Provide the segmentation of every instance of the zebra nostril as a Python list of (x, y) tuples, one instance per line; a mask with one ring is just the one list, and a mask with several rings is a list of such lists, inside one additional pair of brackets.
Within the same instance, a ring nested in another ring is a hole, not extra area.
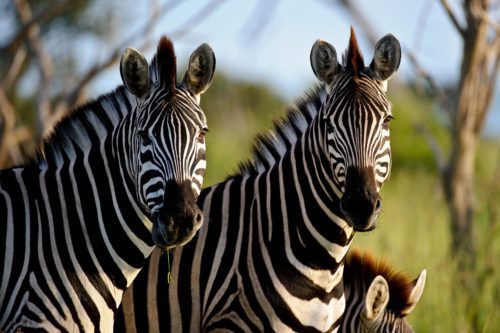
[(382, 206), (382, 200), (379, 198), (377, 198), (375, 203), (375, 207), (374, 212), (377, 213), (381, 210)]
[(197, 220), (195, 221), (199, 223), (201, 222), (203, 217), (201, 213), (197, 213), (195, 219)]

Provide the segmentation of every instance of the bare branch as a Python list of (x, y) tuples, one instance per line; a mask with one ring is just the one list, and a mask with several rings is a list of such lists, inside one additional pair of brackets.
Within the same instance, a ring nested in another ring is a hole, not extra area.
[[(158, 20), (170, 10), (171, 10), (181, 2), (174, 2), (172, 5), (160, 7), (156, 6), (151, 6), (152, 8), (150, 16), (145, 25), (140, 28), (123, 41), (101, 62), (96, 64), (84, 73), (81, 78), (70, 91), (58, 97), (55, 109), (50, 120), (50, 124), (52, 124), (60, 118), (63, 113), (70, 109), (74, 108), (80, 99), (85, 88), (89, 83), (93, 79), (104, 70), (108, 68), (118, 61), (124, 48), (132, 43), (136, 39), (140, 37), (144, 39), (146, 36), (150, 36), (151, 32)], [(146, 40), (141, 48), (148, 43), (146, 38)], [(47, 126), (46, 131), (51, 127)]]
[(337, 0), (349, 13), (356, 22), (358, 26), (360, 26), (362, 31), (364, 32), (368, 39), (372, 47), (374, 47), (379, 38), (378, 39), (377, 30), (370, 22), (358, 7), (356, 6), (355, 1), (345, 0)]
[[(40, 137), (46, 124), (50, 121), (51, 110), (49, 90), (53, 75), (53, 67), (52, 60), (48, 53), (45, 50), (40, 35), (40, 29), (38, 23), (33, 23), (28, 30), (28, 43), (34, 54), (40, 74), (40, 88), (37, 100), (37, 124), (36, 129), (37, 137)], [(32, 12), (27, 0), (15, 0), (15, 4), (22, 22), (26, 24), (28, 22), (32, 19)]]
[(270, 1), (266, 1), (262, 0), (258, 2), (253, 11), (249, 16), (246, 23), (242, 27), (240, 34), (244, 32), (245, 36), (243, 39), (243, 43), (248, 43), (255, 42), (259, 37), (271, 20), (273, 16), (280, 1), (278, 0)]
[(16, 162), (22, 157), (16, 154), (18, 150), (13, 147), (17, 145), (17, 142), (12, 142), (12, 138), (11, 134), (14, 130), (16, 119), (16, 114), (14, 109), (10, 103), (7, 97), (4, 89), (0, 85), (0, 117), (3, 121), (3, 129), (1, 133), (0, 140), (0, 168), (6, 167), (9, 156)]
[(14, 37), (10, 41), (0, 48), (0, 52), (4, 52), (8, 51), (11, 52), (17, 50), (33, 25), (42, 23), (43, 21), (47, 21), (56, 17), (60, 15), (64, 12), (68, 10), (71, 6), (73, 2), (68, 0), (63, 1), (59, 0), (54, 2), (37, 15), (31, 17), (29, 20), (25, 21)]
[(465, 30), (458, 21), (458, 20), (447, 0), (440, 0), (444, 10), (446, 12), (452, 23), (463, 39), (464, 37), (465, 39)]
[(196, 24), (199, 24), (211, 15), (225, 0), (213, 0), (209, 2), (197, 12), (188, 19), (182, 24), (173, 31), (170, 34), (172, 38), (179, 38), (184, 36), (191, 31), (191, 27)]
[(497, 35), (500, 35), (500, 24), (488, 15), (488, 14), (484, 8), (479, 5), (474, 5), (472, 6), (471, 7), (471, 11), (475, 18), (479, 20), (483, 20), (485, 22), (495, 30)]
[(495, 91), (498, 75), (500, 71), (500, 34), (489, 46), (488, 44), (489, 52), (486, 56), (486, 59), (484, 65), (484, 69), (486, 80), (485, 79), (486, 84), (484, 85), (483, 92), (483, 96), (482, 101), (486, 106), (477, 110), (478, 114), (476, 118), (475, 130), (477, 134), (481, 131), (487, 115), (489, 111), (489, 107), (487, 107), (490, 103), (493, 97)]
[(447, 113), (451, 121), (453, 117), (449, 98), (445, 91), (443, 90), (430, 73), (425, 70), (419, 63), (416, 57), (411, 50), (405, 47), (405, 54), (409, 60), (410, 63), (415, 71), (416, 75), (425, 81), (428, 85), (431, 90), (436, 97), (438, 104), (442, 106)]
[(5, 89), (9, 89), (9, 87), (13, 86), (18, 77), (21, 72), (22, 64), (23, 66), (25, 59), (26, 61), (27, 52), (25, 47), (21, 47), (17, 49), (12, 62), (9, 68), (7, 73), (1, 83), (1, 84)]
[[(59, 118), (61, 114), (74, 107), (77, 102), (80, 98), (83, 90), (91, 80), (105, 69), (117, 62), (122, 53), (123, 49), (131, 44), (138, 38), (143, 38), (149, 35), (158, 20), (182, 2), (174, 2), (156, 8), (151, 11), (151, 15), (146, 24), (121, 42), (108, 56), (104, 61), (95, 65), (86, 72), (72, 90), (59, 98), (51, 122)], [(178, 28), (169, 35), (173, 38), (182, 36), (190, 31), (183, 26), (191, 27), (194, 22), (198, 24), (209, 16), (224, 0), (213, 0), (187, 20)], [(140, 48), (143, 50), (148, 43), (146, 40)]]

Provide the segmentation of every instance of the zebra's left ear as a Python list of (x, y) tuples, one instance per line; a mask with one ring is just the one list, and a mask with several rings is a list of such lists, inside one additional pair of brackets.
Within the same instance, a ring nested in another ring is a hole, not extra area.
[(408, 301), (409, 306), (404, 309), (401, 314), (404, 316), (408, 315), (414, 309), (416, 305), (419, 301), (422, 295), (425, 286), (426, 278), (426, 270), (424, 269), (417, 278), (413, 282), (413, 288), (409, 296)]
[(207, 44), (203, 43), (190, 56), (188, 68), (186, 72), (182, 83), (186, 86), (199, 102), (200, 95), (206, 91), (212, 82), (215, 71), (216, 61), (215, 55), (211, 47)]
[(140, 98), (148, 91), (150, 83), (148, 65), (147, 61), (140, 52), (132, 48), (127, 48), (121, 57), (120, 66), (120, 72), (122, 80), (127, 89), (138, 98)]
[(369, 67), (372, 76), (378, 81), (383, 82), (387, 80), (396, 72), (399, 67), (401, 58), (401, 48), (398, 39), (391, 34), (388, 34), (376, 43), (374, 57)]
[(371, 321), (377, 320), (384, 311), (389, 301), (389, 287), (386, 280), (380, 274), (374, 278), (367, 291), (365, 298), (365, 307), (362, 312), (362, 315), (367, 319)]

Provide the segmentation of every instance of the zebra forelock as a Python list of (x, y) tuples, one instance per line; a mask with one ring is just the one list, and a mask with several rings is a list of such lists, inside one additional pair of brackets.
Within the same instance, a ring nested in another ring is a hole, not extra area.
[(377, 260), (373, 255), (368, 252), (361, 252), (353, 248), (348, 254), (346, 260), (344, 274), (344, 281), (351, 281), (353, 289), (366, 290), (377, 275), (383, 276), (387, 282), (389, 287), (390, 298), (387, 307), (388, 310), (401, 317), (406, 316), (406, 310), (414, 305), (411, 301), (411, 293), (414, 287), (414, 281), (404, 273), (396, 271), (390, 264), (382, 260)]
[(353, 74), (356, 79), (362, 71), (364, 71), (365, 66), (363, 57), (359, 49), (355, 33), (353, 28), (351, 25), (349, 45), (347, 50), (343, 57), (343, 67)]
[(157, 48), (157, 52), (152, 61), (150, 68), (150, 76), (153, 83), (154, 84), (165, 87), (167, 90), (172, 91), (176, 88), (177, 83), (176, 72), (176, 58), (173, 45), (170, 39), (162, 35)]

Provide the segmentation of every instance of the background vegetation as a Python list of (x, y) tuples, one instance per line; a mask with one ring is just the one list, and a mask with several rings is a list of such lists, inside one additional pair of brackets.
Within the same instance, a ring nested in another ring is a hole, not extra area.
[[(384, 210), (377, 228), (374, 232), (357, 234), (354, 246), (368, 250), (392, 263), (394, 267), (416, 277), (424, 267), (428, 271), (426, 287), (421, 301), (409, 318), (417, 332), (498, 332), (500, 328), (500, 267), (498, 263), (500, 252), (500, 137), (485, 138), (480, 135), (491, 96), (478, 97), (478, 92), (493, 91), (500, 64), (499, 2), (484, 0), (455, 1), (450, 7), (447, 0), (438, 0), (464, 44), (459, 79), (445, 87), (439, 87), (431, 74), (420, 67), (414, 54), (403, 45), (404, 61), (411, 61), (416, 73), (412, 82), (390, 81), (389, 92), (396, 118), (391, 124), (393, 167), (391, 179), (383, 188)], [(117, 61), (126, 45), (146, 50), (155, 44), (151, 32), (162, 17), (184, 1), (149, 0), (141, 25), (137, 23), (131, 0), (105, 2), (92, 0), (11, 0), (0, 4), (0, 169), (19, 163), (36, 148), (42, 135), (60, 115), (87, 99), (89, 86), (107, 67), (118, 73)], [(237, 170), (238, 163), (248, 158), (254, 134), (269, 129), (272, 120), (284, 113), (287, 102), (278, 93), (259, 83), (250, 83), (229, 78), (219, 69), (212, 86), (201, 100), (209, 122), (206, 186), (220, 181)], [(181, 19), (169, 21), (168, 33), (178, 43), (190, 30), (200, 26), (223, 1), (211, 0), (196, 8), (191, 8)], [(348, 16), (358, 28), (358, 36), (364, 36), (373, 45), (379, 37), (369, 17), (353, 0), (317, 0), (328, 6), (337, 6), (341, 17)], [(272, 19), (276, 8), (275, 1), (257, 1), (256, 11), (243, 19), (244, 43), (249, 43), (254, 39), (263, 44), (262, 30)], [(457, 184), (471, 186), (461, 207), (466, 207), (464, 220), (452, 215), (450, 205), (456, 198), (449, 194)], [(475, 159), (463, 177), (456, 171), (460, 155), (467, 151), (467, 158)], [(472, 143), (466, 147), (460, 147), (462, 131)], [(444, 56), (448, 50), (439, 49), (435, 56)], [(465, 232), (457, 232), (463, 224)]]

